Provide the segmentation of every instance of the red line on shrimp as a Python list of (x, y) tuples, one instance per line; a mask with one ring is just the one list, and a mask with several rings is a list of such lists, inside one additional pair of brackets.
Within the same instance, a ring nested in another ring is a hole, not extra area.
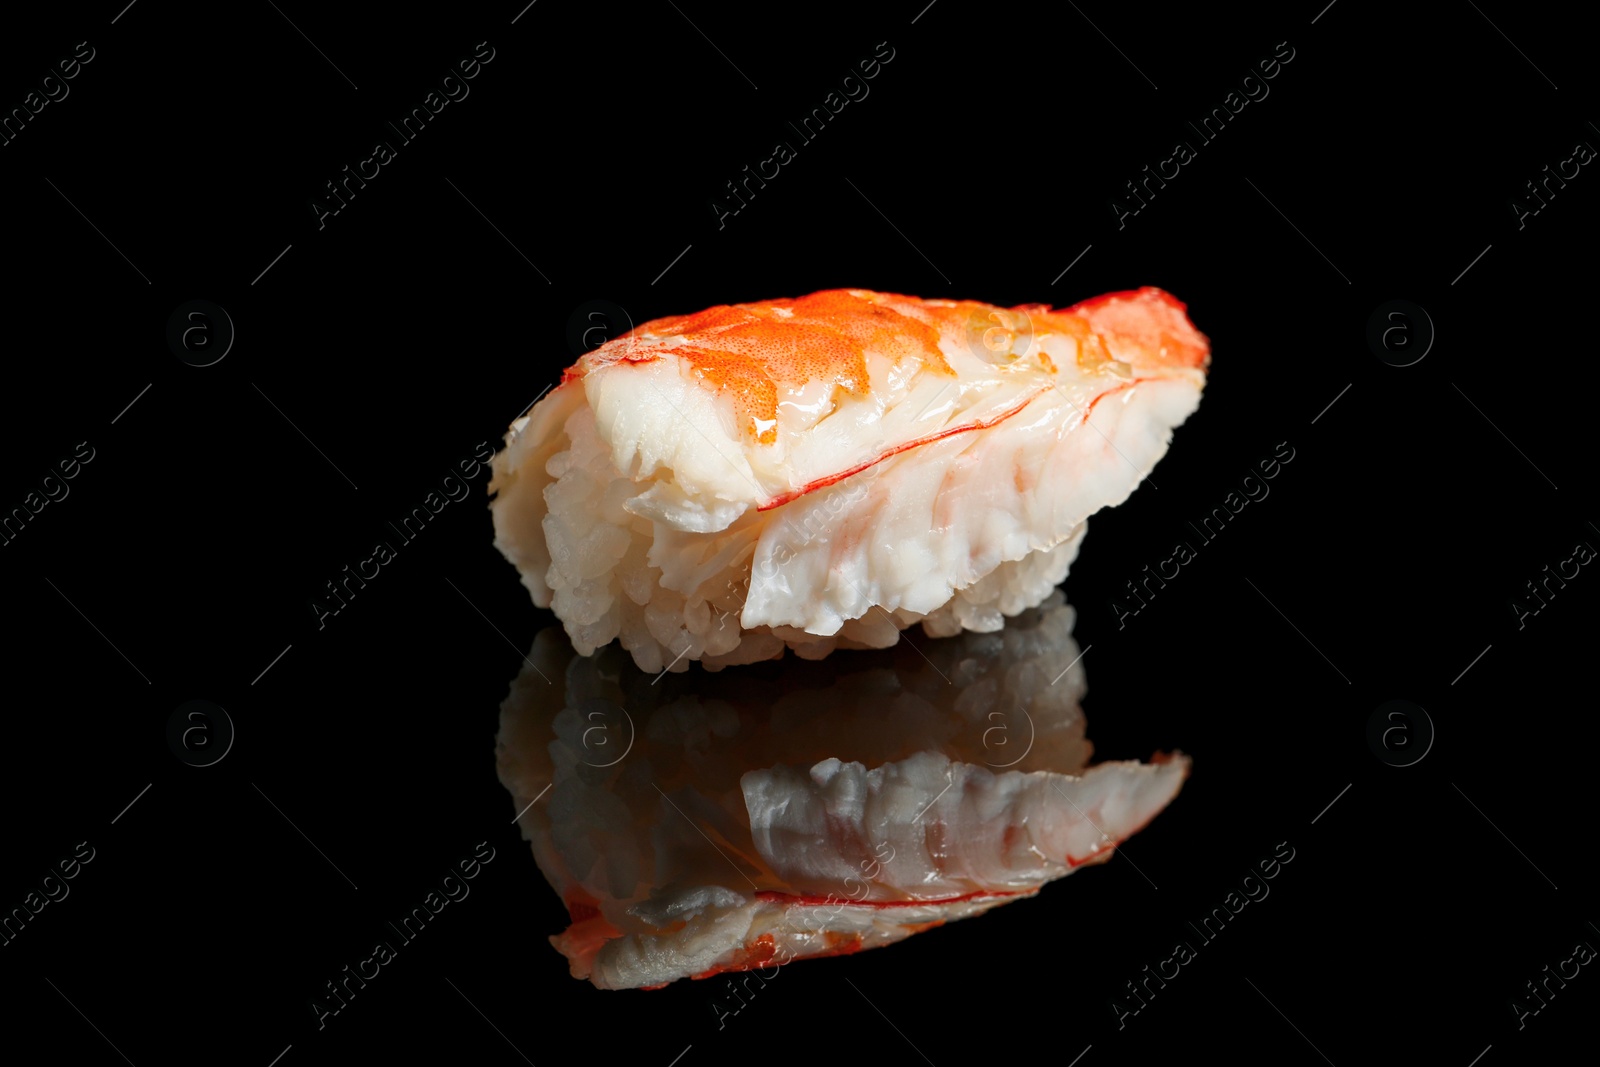
[[(766, 511), (786, 504), (805, 495), (830, 486), (872, 467), (897, 454), (956, 434), (993, 427), (1016, 415), (1054, 385), (1045, 385), (1028, 395), (1014, 406), (991, 418), (949, 428), (893, 447), (875, 457), (845, 471), (815, 480), (799, 488), (785, 492), (758, 506), (757, 512)], [(1085, 423), (1100, 399), (1154, 378), (1136, 378), (1099, 393), (1090, 400), (1078, 425)]]

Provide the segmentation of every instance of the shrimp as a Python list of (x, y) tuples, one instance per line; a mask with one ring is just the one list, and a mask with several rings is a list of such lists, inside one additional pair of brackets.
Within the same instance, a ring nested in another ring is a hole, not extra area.
[(645, 323), (580, 358), (553, 389), (512, 425), (490, 484), (496, 541), (539, 607), (552, 607), (581, 655), (617, 639), (641, 669), (683, 671), (695, 660), (712, 669), (795, 654), (815, 660), (838, 648), (882, 648), (919, 622), (929, 636), (995, 631), (1009, 617), (1042, 601), (1066, 576), (1092, 513), (1127, 499), (1165, 452), (1174, 430), (1197, 408), (1209, 365), (1209, 346), (1177, 300), (1157, 288), (1110, 294), (1058, 311), (1039, 304), (1011, 308), (849, 289), (707, 310)]
[(581, 658), (555, 627), (540, 634), (502, 709), (496, 763), (540, 870), (567, 906), (571, 924), (550, 941), (568, 960), (572, 975), (605, 989), (637, 988), (873, 948), (1028, 897), (1080, 867), (1103, 862), (1178, 793), (1190, 766), (1182, 754), (1094, 764), (1079, 704), (1087, 684), (1072, 630), (1074, 615), (1057, 591), (997, 633), (977, 633), (882, 651), (651, 680), (615, 648)]

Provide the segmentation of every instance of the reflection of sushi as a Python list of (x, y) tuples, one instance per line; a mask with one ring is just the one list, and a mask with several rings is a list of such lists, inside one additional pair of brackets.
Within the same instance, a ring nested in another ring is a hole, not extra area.
[(493, 468), (495, 538), (540, 606), (552, 606), (583, 655), (617, 637), (644, 670), (686, 669), (688, 659), (713, 667), (772, 658), (788, 646), (812, 659), (839, 647), (885, 647), (917, 621), (933, 636), (998, 629), (1005, 618), (1039, 602), (1065, 577), (1090, 513), (1124, 500), (1165, 451), (1173, 429), (1197, 407), (1209, 348), (1171, 295), (1149, 287), (1054, 311), (840, 290), (651, 321), (587, 354), (511, 430)]
[(579, 658), (554, 627), (541, 633), (501, 712), (496, 763), (539, 867), (568, 908), (571, 924), (551, 941), (568, 958), (572, 973), (602, 988), (630, 988), (747, 969), (877, 947), (1026, 896), (1082, 865), (1105, 860), (1177, 794), (1189, 767), (1182, 755), (1088, 765), (1092, 750), (1078, 705), (1086, 686), (1069, 609), (1054, 592), (1041, 607), (1023, 612), (1002, 630), (807, 663), (792, 660), (710, 675), (651, 677), (612, 648)]

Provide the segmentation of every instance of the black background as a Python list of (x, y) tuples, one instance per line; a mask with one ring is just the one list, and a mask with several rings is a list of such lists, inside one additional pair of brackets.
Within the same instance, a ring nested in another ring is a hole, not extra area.
[[(1096, 1065), (1190, 1052), (1286, 1063), (1547, 1062), (1593, 1018), (1600, 980), (1587, 967), (1520, 1029), (1511, 1001), (1583, 940), (1600, 945), (1592, 870), (1593, 614), (1600, 583), (1586, 567), (1520, 629), (1512, 598), (1600, 532), (1590, 490), (1595, 182), (1587, 166), (1519, 229), (1513, 198), (1596, 131), (1589, 43), (1565, 13), (1524, 5), (1442, 4), (1425, 15), (1360, 0), (1178, 12), (1104, 3), (821, 5), (752, 13), (697, 3), (376, 6), (111, 2), (8, 23), (0, 44), (0, 103), (8, 112), (84, 39), (96, 57), (0, 154), (8, 338), (0, 504), (9, 514), (80, 441), (95, 458), (0, 551), (6, 617), (3, 909), (10, 911), (82, 840), (96, 858), (0, 952), (6, 1042), (61, 1062), (304, 1064), (393, 1055), (490, 1064), (597, 1056), (667, 1066), (844, 1055), (944, 1065), (982, 1055)], [(519, 838), (492, 759), (499, 704), (544, 614), (492, 546), (483, 477), (321, 630), (310, 601), (569, 364), (568, 319), (585, 300), (612, 300), (636, 320), (842, 285), (1002, 303), (1058, 303), (1149, 283), (1173, 291), (1214, 345), (1207, 395), (1146, 487), (1092, 524), (1065, 591), (1079, 610), (1091, 737), (1103, 759), (1181, 748), (1196, 760), (1183, 794), (1115, 858), (1018, 903), (875, 953), (791, 967), (719, 1031), (707, 982), (608, 994), (573, 980), (546, 939), (566, 918)], [(309, 1001), (481, 840), (496, 851), (471, 892), (319, 1031)], [(1121, 627), (1111, 600), (1284, 441), (1296, 458), (1178, 578)], [(455, 102), (320, 229), (310, 203), (483, 40), (495, 55)], [(1283, 841), (1296, 858), (1214, 943), (1121, 1027), (1112, 1002)], [(721, 228), (710, 202), (885, 40), (894, 57), (813, 143)], [(192, 298), (226, 307), (238, 334), (225, 360), (203, 369), (181, 362), (164, 340), (168, 315)], [(191, 698), (226, 707), (238, 734), (222, 763), (186, 767), (166, 744), (167, 717)], [(1394, 298), (1425, 307), (1438, 334), (1421, 363), (1391, 367), (1366, 342), (1368, 315)], [(1369, 715), (1391, 698), (1422, 705), (1437, 733), (1423, 760), (1385, 766), (1365, 739)], [(1210, 145), (1187, 128), (1283, 43), (1294, 57)], [(1198, 156), (1120, 228), (1111, 200), (1182, 138)]]

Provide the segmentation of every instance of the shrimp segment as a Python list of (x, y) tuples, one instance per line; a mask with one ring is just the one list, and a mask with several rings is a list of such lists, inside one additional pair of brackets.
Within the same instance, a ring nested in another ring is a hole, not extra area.
[(1046, 883), (1105, 860), (1178, 794), (1190, 762), (1180, 755), (1093, 764), (1079, 703), (1086, 686), (1070, 610), (1056, 593), (997, 634), (975, 634), (815, 664), (791, 660), (746, 671), (653, 680), (614, 651), (579, 658), (553, 628), (540, 634), (501, 712), (497, 766), (539, 867), (569, 909), (568, 928), (551, 938), (575, 976), (602, 988), (637, 988), (873, 948), (1037, 894)]
[(713, 669), (795, 653), (816, 659), (838, 648), (887, 647), (918, 622), (929, 636), (995, 629), (1064, 580), (1091, 514), (1126, 499), (1164, 454), (1173, 432), (1200, 403), (1210, 349), (1177, 300), (1157, 288), (1104, 295), (1065, 309), (918, 298), (859, 289), (831, 290), (800, 298), (717, 306), (693, 315), (654, 319), (584, 355), (508, 434), (491, 483), (496, 540), (538, 605), (552, 607), (582, 655), (618, 638), (642, 669), (684, 671), (696, 660)]

